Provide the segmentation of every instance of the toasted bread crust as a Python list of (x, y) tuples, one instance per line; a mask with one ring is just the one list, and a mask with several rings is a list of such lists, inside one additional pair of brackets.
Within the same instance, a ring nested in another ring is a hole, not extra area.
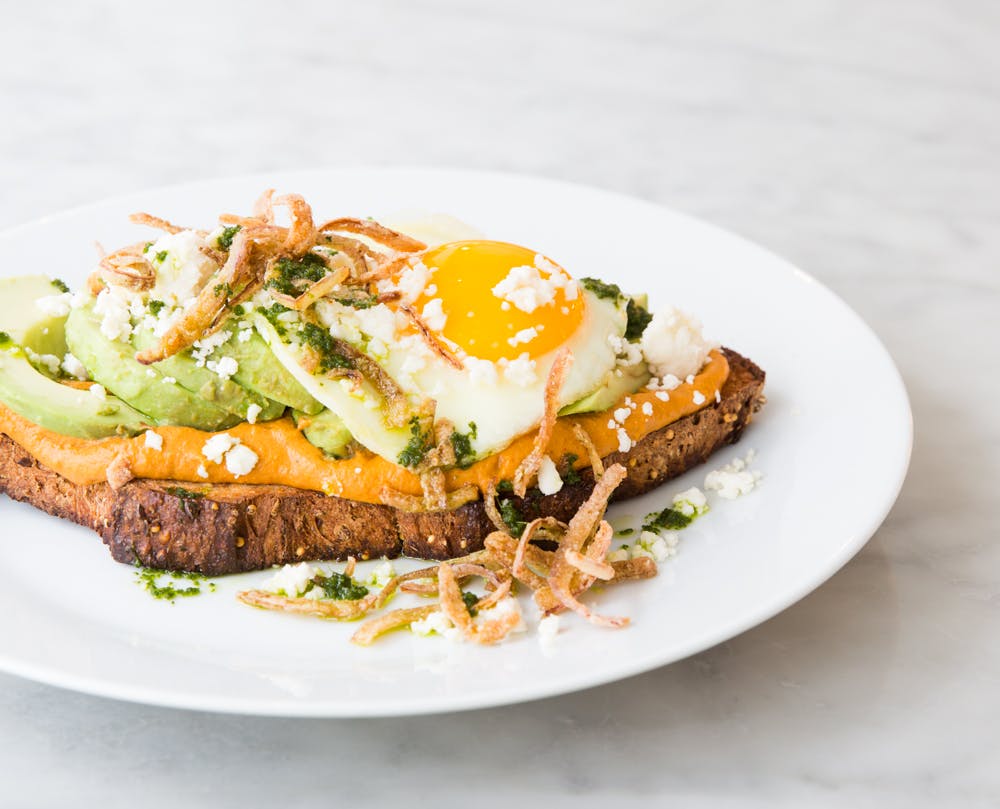
[[(284, 486), (268, 485), (214, 484), (203, 498), (178, 497), (174, 481), (135, 480), (115, 490), (105, 483), (79, 487), (38, 463), (26, 450), (9, 438), (0, 434), (0, 492), (97, 531), (117, 561), (157, 568), (194, 571), (213, 576), (308, 560), (407, 556), (434, 559), (455, 557), (481, 548), (483, 538), (493, 529), (481, 500), (448, 512), (406, 513), (388, 506), (348, 500)], [(630, 452), (607, 455), (605, 463), (623, 463), (629, 474), (616, 493), (615, 500), (639, 495), (705, 461), (719, 447), (736, 442), (763, 400), (764, 372), (747, 358), (724, 348), (731, 370), (720, 401), (643, 438)], [(590, 493), (594, 480), (588, 470), (577, 484), (564, 486), (556, 495), (512, 499), (524, 518), (546, 515), (568, 520)]]

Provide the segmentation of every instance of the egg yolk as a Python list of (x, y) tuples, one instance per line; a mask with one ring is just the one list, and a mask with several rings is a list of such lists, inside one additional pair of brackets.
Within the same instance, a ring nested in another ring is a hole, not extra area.
[(427, 285), (414, 304), (417, 312), (434, 299), (439, 299), (447, 321), (439, 333), (456, 344), (469, 355), (489, 360), (514, 359), (525, 353), (534, 359), (558, 348), (581, 326), (585, 304), (582, 293), (567, 273), (546, 258), (536, 262), (537, 253), (521, 246), (502, 242), (477, 240), (446, 243), (422, 255), (422, 261), (431, 272)]

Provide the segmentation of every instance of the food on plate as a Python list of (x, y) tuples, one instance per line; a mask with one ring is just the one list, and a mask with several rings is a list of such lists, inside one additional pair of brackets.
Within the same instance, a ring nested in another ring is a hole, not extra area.
[[(395, 557), (468, 560), (433, 568), (440, 611), (470, 634), (499, 632), (466, 622), (457, 611), (456, 582), (478, 575), (492, 590), (484, 611), (497, 608), (505, 582), (543, 579), (541, 601), (590, 614), (577, 599), (581, 583), (617, 577), (601, 532), (608, 497), (627, 498), (652, 489), (737, 440), (762, 402), (764, 373), (747, 358), (703, 339), (699, 323), (673, 307), (650, 313), (644, 295), (628, 295), (612, 282), (572, 276), (552, 258), (522, 246), (484, 238), (456, 220), (437, 218), (395, 230), (368, 218), (316, 219), (304, 198), (267, 191), (249, 216), (223, 215), (213, 230), (187, 229), (146, 213), (131, 219), (159, 234), (103, 255), (81, 290), (38, 275), (0, 279), (0, 491), (97, 530), (119, 562), (215, 575), (319, 559)], [(329, 607), (345, 599), (304, 599), (303, 609), (367, 613), (375, 604)], [(550, 546), (539, 573), (523, 560), (537, 531)], [(269, 595), (247, 596), (263, 607), (278, 604)], [(573, 529), (585, 512), (587, 532)], [(513, 619), (496, 615), (497, 627)]]

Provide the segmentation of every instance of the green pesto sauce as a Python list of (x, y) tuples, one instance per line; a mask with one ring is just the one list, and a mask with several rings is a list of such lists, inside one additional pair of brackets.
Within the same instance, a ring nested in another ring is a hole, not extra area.
[(503, 499), (498, 502), (498, 508), (501, 518), (508, 529), (512, 536), (520, 536), (524, 531), (527, 525), (527, 521), (523, 517), (521, 513), (511, 500)]
[(155, 259), (157, 262), (162, 264), (166, 259), (168, 255), (168, 250), (162, 250), (155, 254)]
[[(153, 597), (159, 600), (167, 600), (173, 603), (177, 598), (198, 596), (203, 593), (202, 584), (207, 584), (209, 592), (216, 591), (216, 585), (201, 574), (186, 572), (166, 571), (140, 567), (135, 574), (137, 584)], [(186, 586), (177, 586), (185, 582), (191, 582)]]
[(462, 599), (471, 617), (476, 617), (478, 611), (475, 606), (479, 599), (473, 592), (462, 591)]
[(642, 531), (658, 532), (662, 530), (679, 530), (685, 528), (693, 522), (695, 516), (688, 516), (671, 507), (668, 507), (660, 512), (647, 515), (647, 522), (642, 525)]
[(315, 324), (307, 322), (302, 324), (299, 334), (300, 341), (317, 352), (319, 359), (318, 370), (324, 373), (334, 368), (350, 369), (354, 368), (354, 362), (348, 357), (342, 354), (338, 347), (338, 341), (331, 335), (329, 331)]
[(308, 253), (299, 259), (285, 258), (280, 259), (274, 264), (275, 275), (268, 279), (265, 286), (274, 289), (283, 294), (296, 298), (301, 292), (300, 286), (302, 281), (313, 282), (319, 281), (326, 275), (327, 265), (321, 257), (313, 253)]
[(620, 288), (616, 284), (607, 283), (595, 278), (581, 278), (580, 282), (585, 288), (596, 296), (601, 299), (607, 299), (617, 303), (625, 298)]
[(148, 311), (154, 316), (158, 315), (166, 305), (164, 301), (154, 299), (150, 299), (147, 305)]
[(465, 434), (454, 431), (451, 435), (451, 441), (456, 457), (456, 465), (460, 468), (464, 469), (470, 467), (475, 460), (475, 453), (471, 445), (471, 441), (477, 437), (477, 428), (475, 422), (469, 422), (469, 432)]
[(571, 485), (580, 483), (582, 479), (575, 467), (575, 464), (579, 457), (576, 453), (565, 453), (562, 459), (562, 465), (564, 470), (561, 475), (565, 483)]
[(56, 278), (51, 281), (52, 286), (53, 286), (61, 291), (59, 292), (66, 293), (70, 291), (69, 286), (65, 282), (58, 278)]
[(630, 341), (635, 341), (639, 339), (652, 319), (652, 316), (647, 309), (630, 298), (627, 305), (627, 324), (625, 334), (625, 338)]
[(182, 487), (171, 486), (164, 489), (165, 492), (182, 499), (200, 499), (204, 497), (204, 493), (190, 490)]
[(259, 309), (259, 311), (272, 326), (280, 337), (285, 337), (287, 333), (286, 324), (279, 319), (280, 315), (290, 311), (290, 308), (281, 304), (276, 302), (269, 307)]
[(232, 225), (224, 228), (217, 240), (218, 247), (222, 250), (229, 251), (232, 245), (233, 240), (235, 236), (240, 230), (242, 226), (236, 225)]
[(10, 336), (7, 332), (1, 331), (0, 330), (0, 345), (1, 345), (13, 342)]
[(410, 419), (410, 438), (407, 444), (400, 453), (397, 460), (400, 465), (407, 467), (416, 467), (423, 461), (426, 455), (433, 447), (433, 438), (430, 430), (423, 431), (419, 417), (415, 416)]
[(627, 528), (619, 531), (617, 533), (618, 536), (627, 536), (631, 535), (635, 532), (635, 528)]
[(313, 578), (313, 583), (322, 589), (326, 598), (337, 600), (358, 600), (365, 597), (369, 591), (367, 587), (357, 582), (343, 573), (333, 572), (328, 576), (319, 575)]
[(375, 295), (367, 295), (369, 296), (349, 297), (335, 297), (334, 300), (342, 305), (358, 309), (367, 309), (375, 306), (378, 302), (378, 297)]

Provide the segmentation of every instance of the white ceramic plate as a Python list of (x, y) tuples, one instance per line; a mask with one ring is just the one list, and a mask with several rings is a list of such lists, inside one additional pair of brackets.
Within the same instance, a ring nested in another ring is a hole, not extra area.
[(493, 238), (521, 243), (554, 257), (576, 276), (601, 276), (633, 291), (647, 290), (654, 306), (672, 302), (700, 316), (708, 333), (766, 368), (768, 403), (737, 445), (650, 495), (613, 507), (610, 517), (619, 527), (665, 505), (674, 492), (703, 483), (705, 473), (754, 447), (764, 480), (758, 490), (736, 501), (712, 500), (712, 511), (680, 534), (679, 552), (653, 580), (612, 588), (595, 598), (601, 610), (633, 616), (633, 626), (621, 631), (594, 628), (570, 615), (550, 648), (541, 647), (534, 632), (534, 609), (524, 601), (532, 631), (489, 649), (397, 632), (367, 650), (347, 643), (354, 626), (262, 612), (239, 605), (232, 594), (267, 577), (264, 572), (221, 580), (216, 592), (171, 603), (154, 600), (135, 584), (133, 569), (114, 563), (95, 534), (3, 498), (0, 506), (0, 669), (62, 687), (152, 704), (254, 714), (321, 716), (399, 715), (484, 707), (563, 693), (616, 680), (683, 658), (734, 636), (794, 603), (837, 571), (873, 535), (897, 496), (908, 464), (912, 431), (910, 408), (898, 373), (882, 344), (854, 312), (811, 277), (759, 247), (697, 220), (632, 198), (554, 181), (479, 172), (393, 169), (287, 173), (201, 183), (152, 191), (60, 214), (9, 232), (0, 237), (0, 264), (5, 274), (45, 271), (77, 287), (93, 265), (93, 242), (119, 246), (142, 237), (125, 219), (131, 211), (146, 210), (190, 226), (207, 226), (222, 211), (246, 212), (263, 187), (303, 193), (319, 215), (387, 215), (408, 210), (448, 212), (466, 220)]

